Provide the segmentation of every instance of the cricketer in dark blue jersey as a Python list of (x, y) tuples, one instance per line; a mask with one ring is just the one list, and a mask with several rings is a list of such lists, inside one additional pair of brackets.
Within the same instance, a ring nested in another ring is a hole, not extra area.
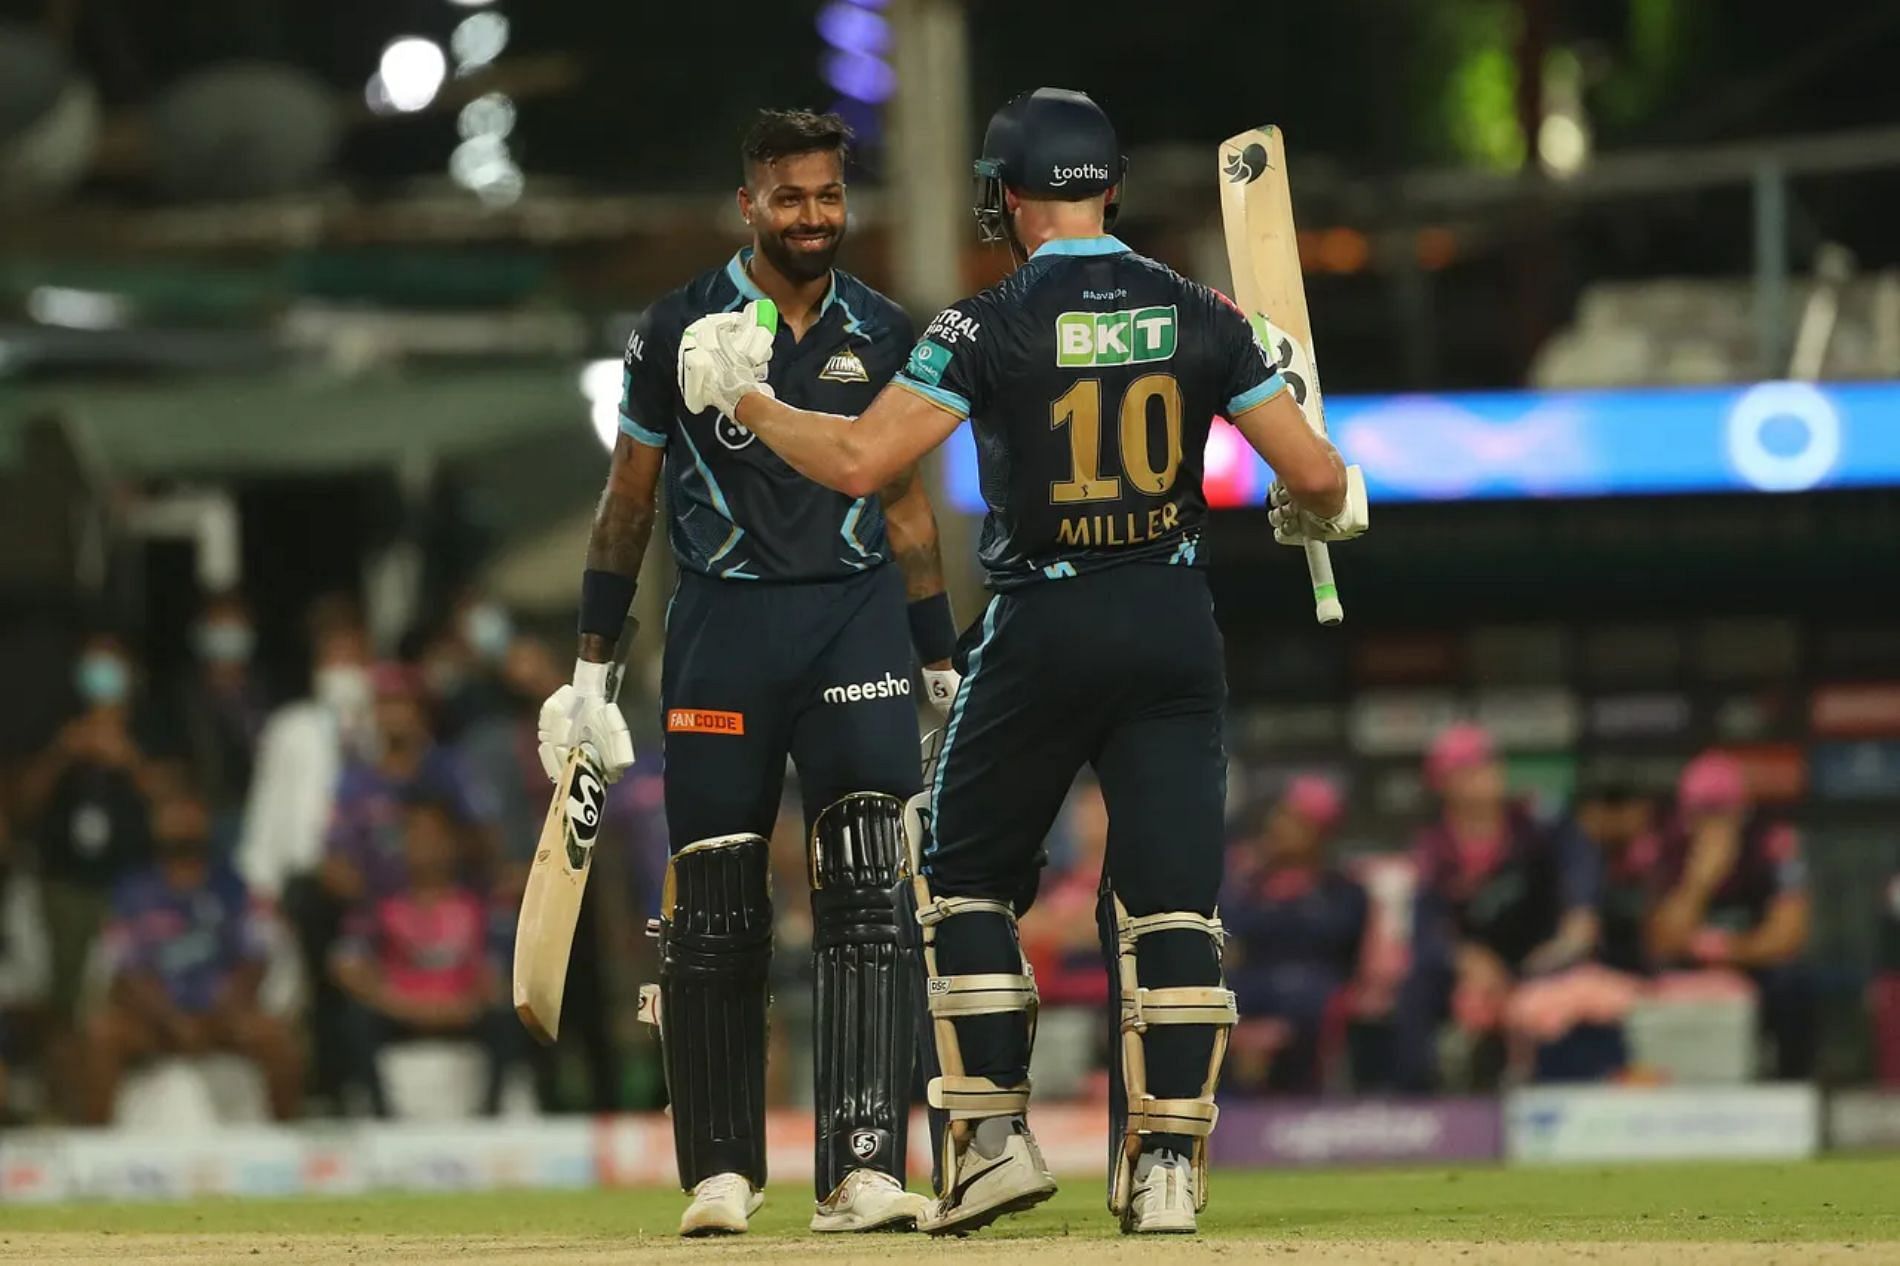
[[(764, 295), (746, 272), (750, 248), (657, 301), (627, 343), (620, 427), (634, 442), (667, 451), (664, 476), (670, 543), (681, 568), (722, 579), (796, 581), (841, 578), (891, 560), (882, 507), (877, 495), (845, 496), (800, 475), (745, 428), (713, 409), (689, 415), (675, 383), (674, 367), (680, 332), (701, 315), (735, 309)], [(768, 380), (780, 398), (804, 408), (850, 414), (861, 412), (910, 352), (914, 329), (903, 309), (842, 270), (836, 270), (814, 325), (797, 339), (788, 323), (779, 328)]]
[(855, 413), (866, 408), (908, 354), (914, 332), (903, 310), (832, 264), (847, 230), (845, 179), (849, 129), (838, 116), (765, 110), (746, 137), (738, 208), (752, 232), (752, 246), (655, 303), (628, 342), (620, 428), (582, 579), (579, 658), (574, 677), (541, 710), (542, 761), (553, 775), (574, 745), (591, 745), (610, 780), (634, 759), (624, 719), (606, 690), (607, 662), (625, 621), (664, 485), (668, 531), (680, 578), (667, 610), (661, 686), (667, 824), (672, 855), (658, 905), (660, 1033), (681, 1186), (694, 1192), (680, 1223), (682, 1235), (743, 1232), (765, 1181), (766, 974), (772, 925), (766, 842), (779, 818), (788, 758), (798, 771), (813, 892), (814, 1230), (863, 1231), (913, 1225), (923, 1200), (905, 1190), (913, 989), (902, 963), (893, 884), (905, 804), (919, 787), (916, 669), (921, 660), (927, 697), (947, 708), (957, 677), (948, 665), (956, 639), (928, 496), (908, 466), (873, 487), (842, 494), (802, 476), (722, 408), (690, 407), (674, 371), (684, 331), (697, 321), (772, 301), (779, 314), (768, 379), (776, 396), (804, 408)]
[(1365, 530), (1338, 453), (1311, 430), (1238, 309), (1107, 234), (1123, 163), (1108, 118), (1084, 94), (1044, 88), (1010, 102), (992, 119), (979, 165), (978, 227), (1008, 241), (1019, 267), (1009, 280), (937, 315), (890, 386), (856, 419), (799, 408), (755, 389), (763, 348), (755, 312), (700, 318), (682, 344), (679, 370), (694, 392), (725, 407), (798, 470), (852, 497), (867, 495), (972, 419), (988, 516), (980, 550), (995, 596), (957, 650), (962, 674), (935, 769), (926, 837), (914, 879), (935, 1062), (927, 1093), (939, 1142), (935, 1202), (918, 1223), (932, 1234), (962, 1234), (1045, 1199), (1055, 1190), (1025, 1121), (1034, 993), (1012, 922), (1033, 897), (1042, 841), (1082, 765), (1095, 768), (1111, 820), (1099, 921), (1121, 1021), (1110, 1080), (1111, 1204), (1126, 1231), (1192, 1231), (1203, 1192), (1215, 1086), (1235, 1003), (1220, 981), (1218, 920), (1224, 787), (1222, 647), (1201, 562), (1203, 448), (1214, 413), (1223, 411), (1277, 472), (1293, 507), (1281, 539), (1339, 540)]
[(1262, 351), (1243, 315), (1222, 296), (1133, 251), (1113, 236), (1056, 239), (1040, 246), (1011, 278), (975, 297), (953, 305), (934, 320), (893, 382), (972, 422), (987, 513), (979, 551), (992, 588), (1000, 590), (1129, 562), (1204, 563), (1201, 540), (1207, 509), (1202, 484), (1205, 445), (1214, 413), (1241, 415), (1274, 397), (1287, 385)]

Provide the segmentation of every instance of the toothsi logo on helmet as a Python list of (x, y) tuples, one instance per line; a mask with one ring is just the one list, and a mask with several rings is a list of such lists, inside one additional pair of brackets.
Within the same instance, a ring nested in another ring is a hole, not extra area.
[(1081, 179), (1103, 181), (1109, 180), (1109, 173), (1106, 167), (1090, 163), (1071, 166), (1054, 165), (1049, 183), (1053, 187), (1065, 186), (1071, 179)]

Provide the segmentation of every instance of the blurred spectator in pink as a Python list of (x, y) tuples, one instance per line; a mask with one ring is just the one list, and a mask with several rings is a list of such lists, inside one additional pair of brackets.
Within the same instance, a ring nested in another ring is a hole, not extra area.
[(1059, 869), (1043, 878), (1035, 905), (1020, 923), (1021, 942), (1034, 971), (1043, 1006), (1105, 1006), (1108, 998), (1108, 977), (1103, 964), (1097, 912), (1103, 860), (1107, 848), (1108, 816), (1099, 786), (1089, 777), (1076, 783), (1061, 817), (1069, 842), (1068, 856)]
[(418, 672), (405, 664), (383, 663), (372, 671), (374, 734), (373, 755), (348, 760), (340, 774), (320, 872), (322, 885), (333, 899), (346, 905), (387, 895), (403, 886), (407, 867), (405, 852), (405, 804), (424, 795), (453, 808), (457, 873), (467, 878), (486, 871), (488, 858), (479, 853), (493, 816), (486, 797), (478, 800), (454, 752), (435, 742)]
[(1442, 804), (1439, 818), (1421, 831), (1412, 850), (1418, 878), (1413, 930), (1413, 963), (1393, 1012), (1393, 1059), (1399, 1089), (1422, 1093), (1438, 1087), (1437, 1031), (1448, 1018), (1475, 1039), (1473, 1071), (1480, 1085), (1494, 1081), (1502, 1073), (1505, 1051), (1498, 1034), (1511, 989), (1521, 977), (1556, 971), (1588, 959), (1597, 942), (1598, 857), (1569, 825), (1544, 825), (1508, 796), (1504, 771), (1488, 733), (1478, 726), (1460, 723), (1436, 737), (1425, 759), (1426, 780)]
[(390, 1043), (419, 1038), (460, 1038), (482, 1045), (490, 1065), (483, 1110), (492, 1115), (498, 1110), (502, 1081), (520, 1027), (511, 1012), (503, 1008), (500, 976), (487, 951), (488, 908), (483, 895), (461, 877), (461, 805), (421, 787), (399, 809), (403, 861), (399, 880), (352, 911), (333, 957), (332, 972), (349, 1000), (344, 1024), (353, 1077), (366, 1091), (375, 1115), (386, 1118), (389, 1112), (377, 1056)]
[(1365, 888), (1327, 857), (1327, 843), (1344, 815), (1344, 799), (1334, 783), (1313, 774), (1292, 778), (1257, 837), (1240, 845), (1219, 909), (1227, 934), (1227, 982), (1236, 994), (1242, 1021), (1234, 1035), (1233, 1066), (1236, 1088), (1255, 1088), (1274, 1093), (1315, 1094), (1322, 1088), (1325, 1058), (1344, 1038), (1350, 987), (1359, 973), (1370, 907)]
[(267, 919), (230, 865), (210, 855), (208, 807), (181, 775), (167, 775), (153, 805), (156, 863), (126, 876), (114, 890), (103, 946), (111, 983), (106, 1003), (90, 1020), (87, 1053), (91, 1073), (86, 1118), (94, 1124), (109, 1124), (122, 1074), (134, 1063), (163, 1055), (193, 1055), (230, 1050), (258, 1064), (268, 1087), (273, 1114), (281, 1121), (298, 1116), (302, 1092), (301, 1052), (288, 1024), (262, 1010), (257, 999), (267, 963)]
[(1711, 750), (1688, 764), (1679, 781), (1675, 819), (1665, 835), (1661, 854), (1662, 896), (1649, 922), (1649, 950), (1658, 967), (1730, 970), (1748, 975), (1758, 989), (1762, 1022), (1776, 1049), (1776, 1076), (1788, 1080), (1811, 1076), (1816, 1052), (1817, 999), (1813, 978), (1803, 960), (1810, 932), (1810, 902), (1800, 841), (1792, 827), (1765, 814), (1755, 804), (1741, 765), (1729, 755)]
[(50, 1030), (47, 1036), (48, 1075), (57, 1095), (79, 1109), (84, 1091), (71, 1075), (80, 1065), (71, 1044), (86, 963), (108, 910), (110, 894), (120, 879), (150, 861), (151, 843), (147, 796), (154, 769), (139, 696), (140, 676), (126, 645), (110, 633), (98, 633), (86, 640), (72, 670), (80, 709), (24, 771), (18, 787), (18, 815), (24, 832), (37, 846), (37, 866), (50, 955)]
[(179, 690), (177, 711), (185, 752), (197, 781), (213, 810), (213, 843), (221, 853), (235, 847), (267, 712), (265, 694), (254, 668), (255, 632), (250, 610), (240, 594), (232, 590), (207, 599), (192, 629), (192, 643), (196, 661)]

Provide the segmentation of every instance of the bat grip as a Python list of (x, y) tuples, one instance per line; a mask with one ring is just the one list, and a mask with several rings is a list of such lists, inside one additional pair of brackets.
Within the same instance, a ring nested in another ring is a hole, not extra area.
[(1307, 542), (1304, 549), (1314, 597), (1316, 617), (1319, 623), (1326, 626), (1338, 625), (1343, 619), (1343, 608), (1338, 598), (1328, 545), (1322, 542)]

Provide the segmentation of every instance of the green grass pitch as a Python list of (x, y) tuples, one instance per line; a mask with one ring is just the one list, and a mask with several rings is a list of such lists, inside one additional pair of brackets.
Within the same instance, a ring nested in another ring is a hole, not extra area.
[[(1295, 1172), (1216, 1173), (1203, 1231), (1207, 1237), (1299, 1242), (1349, 1239), (1359, 1241), (1597, 1242), (1717, 1241), (1765, 1243), (1824, 1242), (1867, 1245), (1900, 1242), (1900, 1157), (1768, 1164), (1746, 1163)], [(3, 1233), (71, 1232), (111, 1235), (308, 1235), (473, 1237), (629, 1241), (670, 1239), (684, 1198), (669, 1190), (567, 1193), (518, 1192), (126, 1205), (88, 1204), (0, 1208)], [(1009, 1219), (975, 1238), (1113, 1236), (1098, 1181), (1071, 1178), (1054, 1200), (1028, 1215)], [(773, 1185), (750, 1238), (804, 1236), (810, 1189), (790, 1182)]]

